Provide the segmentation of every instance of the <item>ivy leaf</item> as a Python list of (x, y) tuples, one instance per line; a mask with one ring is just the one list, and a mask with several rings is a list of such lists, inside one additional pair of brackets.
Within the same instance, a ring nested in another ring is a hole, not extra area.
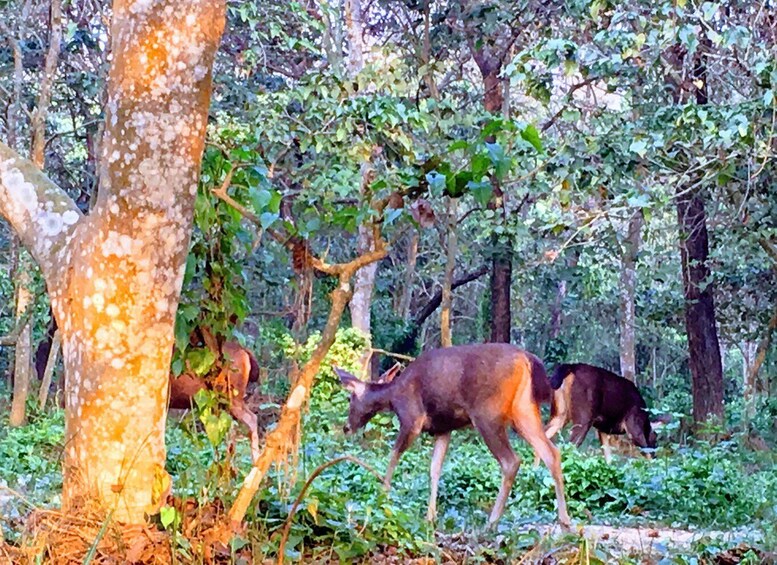
[(644, 158), (647, 153), (647, 142), (644, 140), (635, 140), (630, 145), (629, 149), (633, 152)]
[(263, 229), (267, 229), (269, 227), (279, 218), (279, 214), (271, 212), (265, 212), (260, 215), (260, 221)]
[(232, 418), (227, 412), (221, 411), (217, 417), (210, 413), (204, 414), (201, 418), (206, 434), (211, 445), (216, 446), (223, 442), (231, 426)]
[(510, 162), (506, 155), (502, 146), (498, 143), (485, 143), (492, 163), (494, 167), (494, 172), (498, 178), (503, 178), (509, 170)]
[(446, 186), (446, 176), (441, 174), (436, 171), (432, 171), (426, 175), (426, 179), (429, 185), (432, 194), (436, 196), (440, 196), (443, 192)]
[(215, 355), (207, 348), (196, 348), (191, 350), (187, 354), (187, 361), (192, 370), (199, 376), (206, 375), (215, 362)]
[(479, 205), (484, 207), (488, 205), (492, 197), (493, 191), (492, 184), (488, 181), (472, 181), (467, 185), (475, 200)]
[(532, 145), (538, 153), (543, 153), (543, 147), (539, 132), (536, 127), (530, 124), (525, 127), (521, 132), (521, 137), (526, 141)]
[(171, 506), (165, 505), (160, 510), (160, 521), (163, 527), (166, 528), (173, 524), (176, 518), (177, 512), (175, 508)]

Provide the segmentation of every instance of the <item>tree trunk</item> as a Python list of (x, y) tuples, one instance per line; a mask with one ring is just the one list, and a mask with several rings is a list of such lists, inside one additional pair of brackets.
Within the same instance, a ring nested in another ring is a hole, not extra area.
[(457, 250), (457, 210), (458, 198), (448, 198), (447, 231), (447, 256), (445, 272), (442, 288), (441, 303), (440, 325), (441, 335), (441, 343), (442, 347), (448, 347), (452, 346), (451, 310), (452, 308), (452, 286)]
[(33, 307), (34, 297), (30, 291), (29, 260), (24, 258), (25, 253), (20, 253), (19, 264), (16, 279), (17, 286), (16, 291), (16, 315), (17, 323), (23, 324), (14, 348), (14, 366), (13, 395), (9, 423), (10, 427), (18, 427), (26, 424), (26, 403), (28, 396), (32, 370), (32, 324), (30, 316), (26, 315), (28, 309)]
[(692, 378), (693, 414), (695, 423), (701, 423), (710, 418), (722, 423), (724, 413), (723, 398), (723, 372), (715, 316), (713, 291), (708, 264), (709, 245), (703, 197), (696, 189), (679, 187), (677, 199), (677, 209), (680, 238), (681, 261), (685, 303), (685, 315), (689, 352), (689, 361)]
[(111, 34), (113, 59), (108, 84), (105, 134), (100, 165), (101, 187), (93, 213), (84, 218), (72, 200), (33, 165), (0, 143), (0, 214), (7, 218), (42, 268), (62, 337), (66, 398), (63, 503), (64, 511), (77, 511), (83, 503), (98, 503), (119, 522), (138, 524), (157, 511), (170, 484), (166, 470), (164, 436), (168, 378), (175, 317), (186, 258), (209, 105), (212, 63), (224, 24), (225, 2), (217, 0), (165, 1), (151, 6), (114, 2)]
[(61, 341), (61, 337), (58, 329), (54, 334), (50, 345), (48, 358), (43, 373), (40, 384), (38, 399), (38, 405), (40, 410), (44, 409), (47, 401), (53, 375), (59, 356)]
[[(510, 243), (502, 241), (496, 235), (492, 238), (493, 252), (490, 284), (491, 310), (491, 342), (511, 342), (511, 294), (512, 272), (512, 247)], [(499, 76), (502, 67), (500, 59), (486, 51), (479, 51), (474, 54), (483, 78), (484, 90), (484, 106), (486, 111), (496, 114), (503, 113), (504, 95), (503, 83)], [(498, 180), (492, 176), (493, 197), (490, 207), (495, 210), (497, 215), (504, 219), (506, 215), (504, 204), (504, 195)]]
[[(685, 301), (685, 315), (689, 354), (689, 362), (692, 379), (693, 411), (694, 422), (698, 424), (711, 418), (722, 423), (724, 415), (723, 394), (723, 370), (716, 324), (713, 291), (708, 263), (709, 248), (704, 197), (700, 188), (692, 186), (678, 186), (676, 199), (681, 255), (681, 263)], [(693, 62), (692, 75), (697, 82), (695, 92), (696, 104), (704, 107), (708, 102), (706, 56), (711, 47), (711, 41), (704, 35), (699, 42), (705, 49), (698, 49)]]
[(397, 314), (403, 321), (408, 322), (410, 315), (410, 308), (412, 300), (412, 287), (416, 269), (420, 236), (418, 231), (413, 228), (412, 234), (408, 243), (407, 258), (407, 263), (404, 270), (403, 286)]
[[(359, 330), (367, 336), (371, 338), (371, 317), (370, 313), (373, 289), (377, 270), (377, 263), (371, 263), (358, 271), (355, 276), (353, 294), (349, 302), (352, 326)], [(346, 28), (349, 51), (347, 62), (347, 69), (350, 77), (355, 77), (364, 69), (364, 51), (361, 0), (346, 0), (344, 6)], [(357, 254), (362, 255), (375, 250), (375, 244), (372, 231), (372, 225), (368, 223), (359, 226), (358, 231)], [(374, 174), (369, 155), (366, 160), (361, 166), (361, 174), (360, 193), (362, 198), (369, 197), (371, 184)], [(370, 354), (369, 350), (366, 355)]]
[(620, 364), (621, 374), (631, 382), (636, 382), (636, 365), (635, 296), (637, 280), (636, 265), (637, 257), (641, 243), (641, 230), (644, 218), (641, 209), (635, 211), (629, 221), (627, 236), (622, 247), (621, 274), (620, 279), (620, 303), (621, 308), (620, 325)]

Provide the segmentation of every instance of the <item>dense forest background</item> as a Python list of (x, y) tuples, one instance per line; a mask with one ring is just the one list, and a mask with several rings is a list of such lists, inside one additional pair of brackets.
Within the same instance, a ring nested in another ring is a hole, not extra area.
[[(256, 354), (261, 370), (262, 411), (287, 392), (329, 317), (336, 280), (318, 267), (320, 261), (339, 264), (385, 244), (386, 258), (356, 273), (353, 293), (330, 357), (373, 379), (391, 362), (388, 352), (409, 356), (440, 345), (506, 340), (537, 354), (548, 366), (577, 361), (603, 366), (636, 382), (654, 413), (673, 415), (663, 437), (664, 446), (706, 441), (704, 455), (685, 455), (716, 472), (732, 479), (743, 467), (713, 470), (721, 442), (736, 442), (741, 466), (756, 452), (767, 470), (777, 434), (777, 211), (775, 160), (777, 6), (772, 2), (483, 1), (365, 0), (277, 2), (227, 2), (227, 23), (214, 65), (214, 83), (192, 237), (176, 324), (175, 373), (213, 363), (189, 338), (195, 327), (208, 327), (220, 338), (239, 340)], [(0, 136), (24, 155), (40, 151), (42, 168), (88, 215), (100, 188), (105, 87), (110, 61), (110, 6), (99, 1), (0, 1)], [(44, 368), (49, 351), (51, 314), (43, 282), (6, 223), (1, 223), (0, 242), (0, 371), (9, 376), (5, 395), (10, 406), (14, 352), (29, 351), (28, 367)], [(327, 433), (345, 418), (346, 404), (325, 361), (309, 412)], [(724, 523), (734, 526), (757, 514), (767, 524), (775, 509), (767, 498)], [(714, 527), (715, 503), (689, 522)], [(604, 465), (591, 471), (594, 483), (612, 480)], [(618, 512), (641, 505), (625, 495)], [(671, 504), (658, 513), (671, 524)], [(773, 472), (762, 484), (777, 485)], [(45, 417), (33, 407), (32, 421)]]

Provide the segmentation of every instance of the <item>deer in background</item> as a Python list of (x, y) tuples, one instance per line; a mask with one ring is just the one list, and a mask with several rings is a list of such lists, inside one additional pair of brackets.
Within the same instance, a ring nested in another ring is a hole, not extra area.
[(506, 426), (511, 425), (533, 448), (549, 469), (554, 479), (559, 522), (567, 529), (570, 525), (565, 499), (559, 451), (546, 437), (540, 415), (540, 404), (551, 400), (545, 369), (541, 361), (533, 355), (509, 344), (492, 343), (457, 346), (427, 351), (410, 364), (399, 376), (386, 382), (366, 383), (344, 370), (335, 368), (343, 386), (351, 393), (348, 420), (344, 430), (348, 435), (363, 427), (378, 412), (394, 412), (399, 419), (400, 427), (391, 455), (383, 485), (388, 489), (395, 469), (401, 455), (423, 431), (435, 437), (430, 473), (432, 486), (426, 519), (435, 520), (439, 478), (452, 431), (472, 425), (477, 429), (500, 466), (502, 473), (502, 483), (488, 522), (489, 526), (496, 524), (502, 514), (521, 461), (509, 442)]
[(557, 367), (550, 380), (551, 387), (555, 390), (551, 413), (551, 419), (546, 429), (546, 435), (550, 439), (569, 422), (574, 422), (569, 441), (579, 447), (592, 426), (596, 428), (607, 462), (611, 461), (609, 435), (627, 434), (637, 447), (652, 449), (656, 448), (656, 435), (651, 426), (644, 400), (634, 383), (605, 369), (582, 363), (574, 364), (563, 364)]
[(227, 396), (229, 406), (228, 411), (236, 421), (243, 423), (248, 428), (251, 446), (252, 460), (256, 460), (260, 453), (257, 416), (247, 406), (245, 400), (248, 384), (259, 380), (259, 367), (255, 356), (247, 349), (235, 342), (218, 340), (206, 329), (200, 328), (192, 334), (191, 343), (201, 342), (211, 350), (216, 357), (212, 378), (200, 377), (192, 371), (186, 371), (176, 377), (171, 372), (169, 382), (169, 409), (191, 409), (194, 395), (201, 390), (215, 390)]

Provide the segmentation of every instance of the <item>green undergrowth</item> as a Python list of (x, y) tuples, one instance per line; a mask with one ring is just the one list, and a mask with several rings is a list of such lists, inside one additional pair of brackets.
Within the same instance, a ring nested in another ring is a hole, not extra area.
[[(554, 485), (545, 467), (532, 467), (533, 456), (526, 444), (513, 436), (513, 442), (523, 461), (503, 518), (495, 532), (482, 533), (500, 482), (499, 468), (475, 431), (455, 432), (441, 478), (436, 529), (424, 520), (429, 489), (428, 472), (432, 446), (430, 438), (421, 437), (400, 461), (390, 493), (385, 491), (371, 472), (350, 462), (342, 462), (322, 472), (311, 485), (294, 518), (286, 550), (288, 557), (328, 556), (346, 562), (389, 551), (442, 558), (454, 549), (456, 536), (468, 535), (466, 543), (475, 544), (476, 561), (504, 560), (550, 543), (595, 562), (630, 561), (629, 554), (614, 555), (603, 545), (591, 545), (574, 536), (543, 537), (532, 526), (553, 524), (555, 517)], [(777, 465), (774, 451), (752, 451), (736, 436), (720, 443), (688, 442), (682, 445), (663, 442), (655, 460), (619, 456), (608, 466), (594, 442), (579, 451), (560, 439), (570, 515), (577, 524), (679, 528), (697, 531), (738, 531), (743, 539), (764, 547), (777, 545)], [(346, 438), (341, 431), (348, 402), (330, 379), (325, 395), (343, 411), (310, 412), (306, 419), (296, 478), (289, 490), (283, 475), (272, 473), (248, 515), (249, 527), (237, 544), (251, 544), (254, 555), (275, 555), (280, 537), (272, 534), (282, 527), (305, 479), (319, 466), (343, 454), (355, 456), (380, 473), (384, 471), (396, 427), (390, 417), (371, 422), (362, 433)], [(0, 507), (6, 539), (15, 540), (29, 506), (57, 506), (62, 482), (60, 470), (64, 413), (60, 411), (32, 415), (28, 426), (16, 429), (0, 427)], [(248, 444), (240, 434), (236, 454), (227, 457), (225, 446), (212, 447), (192, 414), (180, 420), (169, 420), (167, 469), (172, 473), (177, 496), (194, 498), (203, 505), (218, 497), (229, 505), (249, 467)], [(674, 551), (669, 562), (691, 563), (694, 555), (704, 555), (728, 549), (717, 542), (703, 539), (684, 556)], [(321, 405), (323, 398), (313, 398), (313, 405)]]

